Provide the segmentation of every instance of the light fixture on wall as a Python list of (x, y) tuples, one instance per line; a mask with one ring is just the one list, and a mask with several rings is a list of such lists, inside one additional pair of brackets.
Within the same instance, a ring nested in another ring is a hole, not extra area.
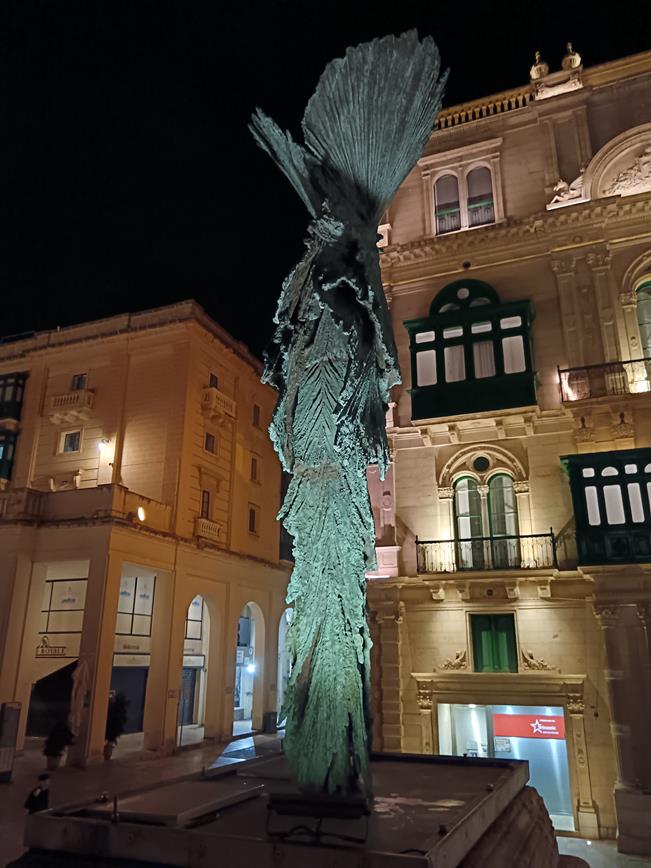
[(254, 663), (251, 663), (246, 666), (246, 669), (247, 673), (251, 674), (255, 673), (256, 668)]
[(98, 448), (101, 454), (107, 451), (110, 444), (109, 438), (101, 438), (98, 443)]
[(139, 520), (139, 521), (144, 522), (146, 518), (146, 513), (143, 507), (139, 506), (137, 509), (137, 516)]

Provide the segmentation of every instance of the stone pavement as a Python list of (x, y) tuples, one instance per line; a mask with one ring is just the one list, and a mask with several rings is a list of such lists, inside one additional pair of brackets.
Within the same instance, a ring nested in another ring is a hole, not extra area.
[[(101, 764), (91, 766), (87, 769), (63, 768), (50, 772), (50, 807), (57, 807), (65, 804), (95, 797), (104, 791), (120, 794), (200, 772), (202, 768), (248, 759), (258, 755), (277, 751), (281, 745), (278, 737), (265, 735), (236, 739), (228, 744), (205, 743), (200, 747), (183, 750), (175, 755), (163, 758), (138, 752), (128, 753)], [(25, 811), (23, 807), (26, 796), (37, 783), (36, 776), (45, 770), (45, 759), (42, 753), (42, 739), (27, 740), (25, 753), (15, 761), (12, 783), (0, 783), (0, 867), (24, 853), (22, 842)]]

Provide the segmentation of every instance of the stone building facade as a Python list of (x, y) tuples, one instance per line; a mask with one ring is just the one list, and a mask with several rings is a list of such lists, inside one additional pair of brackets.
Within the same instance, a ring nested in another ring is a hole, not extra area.
[(651, 52), (588, 68), (570, 46), (559, 71), (552, 72), (538, 56), (526, 86), (442, 110), (425, 152), (398, 192), (380, 227), (382, 274), (397, 341), (403, 384), (395, 389), (387, 425), (393, 464), (385, 481), (368, 473), (377, 530), (378, 569), (368, 580), (374, 646), (375, 745), (382, 750), (529, 758), (533, 785), (541, 791), (557, 827), (589, 837), (617, 837), (621, 850), (651, 855), (651, 742), (647, 735), (651, 693)]
[(0, 342), (0, 700), (21, 702), (19, 749), (25, 734), (43, 735), (41, 728), (68, 711), (55, 698), (62, 692), (71, 695), (78, 737), (68, 761), (84, 764), (101, 758), (110, 691), (125, 693), (129, 700), (129, 729), (141, 732), (144, 748), (169, 751), (179, 744), (185, 726), (204, 727), (197, 737), (230, 738), (234, 726), (260, 728), (266, 712), (276, 712), (279, 626), (284, 620), (287, 568), (279, 559), (280, 467), (266, 432), (275, 400), (273, 390), (260, 384), (261, 364), (192, 301)]

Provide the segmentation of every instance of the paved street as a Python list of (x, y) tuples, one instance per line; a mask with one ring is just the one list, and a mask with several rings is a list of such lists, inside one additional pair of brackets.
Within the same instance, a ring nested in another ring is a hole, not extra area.
[[(147, 787), (157, 783), (183, 777), (215, 764), (247, 759), (262, 753), (278, 748), (279, 742), (277, 737), (261, 735), (236, 740), (226, 745), (210, 745), (183, 751), (175, 756), (162, 758), (149, 758), (137, 752), (129, 753), (124, 751), (111, 761), (93, 766), (86, 770), (63, 768), (50, 773), (50, 806), (55, 807), (71, 802), (94, 797), (105, 791), (118, 794)], [(45, 770), (45, 759), (42, 754), (42, 739), (28, 740), (24, 755), (16, 760), (12, 783), (0, 784), (0, 867), (24, 853), (22, 842), (24, 811), (23, 804), (28, 793), (37, 783), (37, 775)]]
[[(149, 758), (136, 751), (129, 752), (129, 741), (125, 739), (120, 751), (111, 762), (94, 766), (86, 770), (64, 768), (51, 773), (50, 788), (50, 806), (55, 807), (66, 803), (96, 796), (105, 790), (112, 794), (145, 788), (159, 782), (181, 778), (209, 766), (247, 759), (278, 748), (279, 742), (277, 737), (262, 735), (237, 739), (225, 745), (211, 745), (184, 751), (172, 757), (160, 758)], [(16, 760), (13, 781), (9, 784), (0, 784), (0, 867), (20, 856), (24, 850), (22, 843), (22, 830), (25, 813), (23, 804), (27, 794), (36, 784), (36, 776), (45, 769), (41, 740), (29, 741), (24, 755)], [(560, 853), (579, 856), (587, 861), (591, 868), (651, 868), (651, 860), (617, 854), (614, 842), (587, 842), (581, 839), (562, 837), (558, 839)]]

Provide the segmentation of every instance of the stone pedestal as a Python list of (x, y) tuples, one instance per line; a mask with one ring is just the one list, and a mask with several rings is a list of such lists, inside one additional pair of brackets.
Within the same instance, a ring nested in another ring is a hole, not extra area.
[(615, 789), (614, 795), (618, 821), (617, 847), (620, 852), (630, 854), (651, 857), (651, 793), (618, 785)]

